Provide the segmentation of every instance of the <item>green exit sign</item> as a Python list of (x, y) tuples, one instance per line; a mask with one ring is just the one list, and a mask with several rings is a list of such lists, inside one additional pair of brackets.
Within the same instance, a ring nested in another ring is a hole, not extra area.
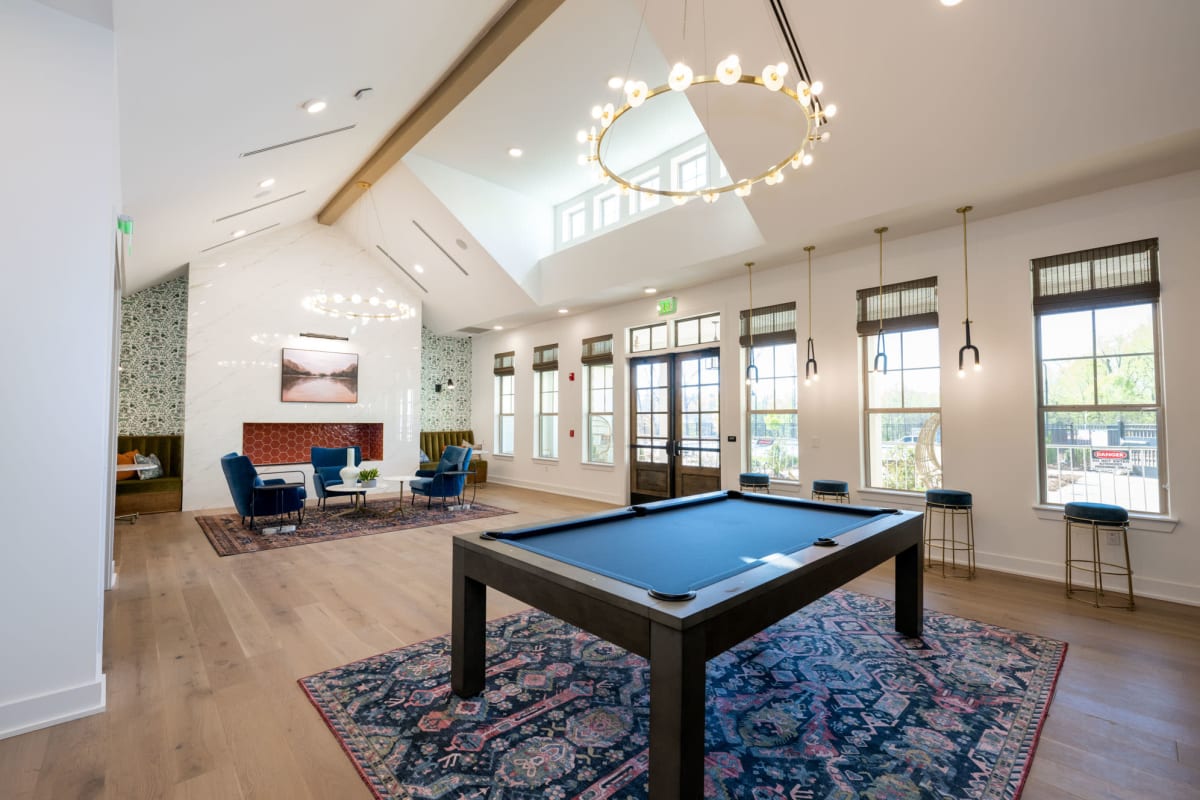
[(659, 317), (673, 314), (677, 311), (677, 301), (676, 297), (661, 298), (657, 302), (657, 309)]

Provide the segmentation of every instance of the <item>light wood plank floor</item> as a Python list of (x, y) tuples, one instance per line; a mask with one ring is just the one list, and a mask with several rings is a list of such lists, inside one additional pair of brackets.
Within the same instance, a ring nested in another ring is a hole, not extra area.
[[(450, 539), (456, 533), (582, 514), (602, 507), (598, 503), (487, 484), (480, 488), (479, 501), (519, 510), (517, 515), (219, 559), (189, 514), (144, 515), (134, 526), (119, 525), (117, 539), (119, 587), (107, 595), (104, 666), (108, 679), (108, 713), (0, 741), (0, 797), (57, 800), (70, 798), (299, 799), (371, 798), (353, 767), (295, 682), (299, 677), (449, 631)], [(1055, 584), (984, 572), (972, 582), (926, 575), (927, 607), (1069, 641), (1066, 662), (1023, 796), (1026, 800), (1120, 798), (1147, 800), (1200, 799), (1200, 609), (1141, 599), (1136, 612), (1098, 610), (1066, 598)], [(852, 583), (851, 589), (891, 597), (891, 572), (885, 566)], [(514, 600), (492, 594), (488, 615), (499, 616), (521, 608)]]

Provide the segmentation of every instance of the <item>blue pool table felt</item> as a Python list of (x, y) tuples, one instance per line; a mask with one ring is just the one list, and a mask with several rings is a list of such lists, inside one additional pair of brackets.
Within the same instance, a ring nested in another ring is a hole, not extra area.
[(753, 498), (727, 499), (656, 510), (646, 514), (595, 518), (543, 531), (536, 526), (488, 535), (513, 545), (653, 591), (657, 594), (681, 596), (766, 563), (766, 557), (788, 554), (809, 547), (820, 537), (833, 538), (888, 515), (890, 511), (847, 513), (849, 509), (826, 509), (815, 503), (800, 507), (757, 501)]

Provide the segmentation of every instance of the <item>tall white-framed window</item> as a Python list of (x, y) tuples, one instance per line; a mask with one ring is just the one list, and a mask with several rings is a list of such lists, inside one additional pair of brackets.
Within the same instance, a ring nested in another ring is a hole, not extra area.
[(616, 224), (620, 217), (620, 192), (617, 187), (602, 194), (596, 196), (593, 201), (593, 230), (598, 230)]
[(561, 242), (567, 243), (583, 237), (586, 233), (586, 206), (582, 202), (561, 211)]
[(534, 352), (535, 428), (534, 453), (535, 458), (558, 459), (558, 343), (535, 347)]
[[(754, 377), (746, 386), (745, 408), (746, 412), (746, 448), (744, 456), (749, 471), (767, 473), (775, 481), (799, 481), (798, 417), (797, 412), (797, 355), (795, 325), (795, 302), (753, 308), (753, 317), (747, 308), (739, 313), (739, 344), (743, 346), (748, 370)], [(701, 321), (700, 332), (704, 332), (704, 325)]]
[(512, 455), (514, 451), (515, 431), (515, 378), (514, 363), (515, 351), (504, 352), (494, 355), (494, 407), (495, 411), (494, 452), (499, 455)]
[[(864, 484), (870, 488), (917, 492), (942, 486), (942, 456), (940, 402), (940, 363), (936, 277), (882, 286), (858, 291), (858, 328), (862, 348)], [(879, 335), (881, 317), (883, 322), (882, 348)]]
[(686, 152), (672, 159), (672, 181), (675, 191), (692, 191), (700, 189), (706, 186), (708, 182), (708, 162), (707, 143)]
[(666, 321), (643, 326), (634, 327), (629, 330), (629, 351), (633, 353), (645, 352), (653, 350), (664, 349), (668, 347), (668, 327)]
[(613, 393), (613, 336), (609, 334), (582, 340), (582, 357), (584, 385), (584, 416), (586, 424), (583, 458), (585, 463), (614, 464)]
[(1051, 505), (1077, 501), (1109, 503), (1143, 513), (1168, 513), (1168, 502), (1160, 354), (1158, 250), (1157, 238), (1034, 260), (1034, 302), (1037, 361), (1040, 501)]
[[(634, 191), (629, 194), (629, 211), (631, 215), (657, 207), (661, 198), (655, 194), (646, 194)], [(634, 183), (645, 188), (657, 190), (661, 188), (661, 180), (659, 168), (655, 168), (636, 177)]]

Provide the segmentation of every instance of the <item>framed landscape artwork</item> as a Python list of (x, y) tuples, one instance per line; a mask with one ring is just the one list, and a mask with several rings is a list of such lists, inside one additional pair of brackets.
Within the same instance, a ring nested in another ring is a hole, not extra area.
[(282, 355), (281, 402), (357, 403), (358, 398), (358, 355), (350, 353), (326, 352), (284, 348)]

